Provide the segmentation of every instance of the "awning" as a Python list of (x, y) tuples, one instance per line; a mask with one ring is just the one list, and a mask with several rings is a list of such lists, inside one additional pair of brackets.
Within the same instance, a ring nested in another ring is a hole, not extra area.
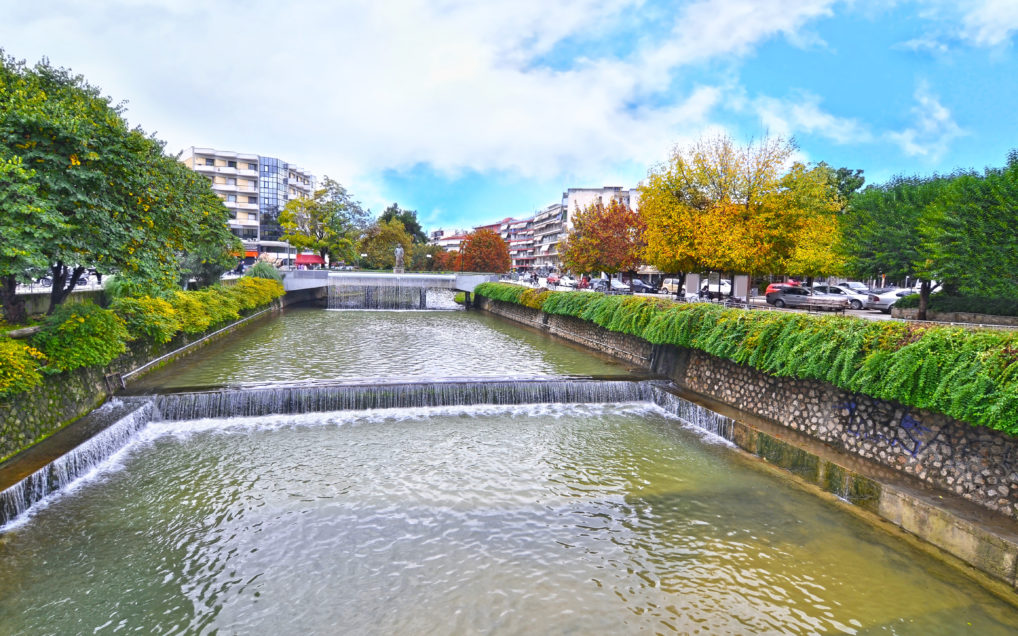
[(244, 254), (245, 257), (250, 257), (257, 258), (259, 253), (255, 250), (246, 250)]
[(314, 254), (298, 254), (296, 257), (296, 265), (324, 265), (325, 262), (323, 258)]

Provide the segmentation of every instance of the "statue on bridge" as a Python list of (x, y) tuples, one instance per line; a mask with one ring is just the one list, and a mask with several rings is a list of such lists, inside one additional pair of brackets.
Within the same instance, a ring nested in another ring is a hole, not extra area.
[(404, 250), (401, 244), (397, 244), (394, 253), (395, 258), (395, 262), (394, 266), (393, 273), (400, 274), (404, 273)]

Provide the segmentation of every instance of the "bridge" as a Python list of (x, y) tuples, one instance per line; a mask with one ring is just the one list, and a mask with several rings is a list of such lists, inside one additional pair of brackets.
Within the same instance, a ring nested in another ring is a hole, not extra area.
[(452, 274), (412, 273), (399, 274), (384, 272), (334, 271), (324, 270), (294, 270), (284, 274), (284, 287), (286, 291), (293, 291), (334, 286), (354, 287), (358, 286), (371, 287), (393, 287), (431, 289), (449, 289), (471, 293), (480, 283), (499, 280), (499, 274), (458, 273)]

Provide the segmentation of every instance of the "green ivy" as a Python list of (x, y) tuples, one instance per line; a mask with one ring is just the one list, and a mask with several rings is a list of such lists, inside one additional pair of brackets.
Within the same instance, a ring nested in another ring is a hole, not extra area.
[[(850, 391), (919, 408), (935, 410), (960, 420), (1018, 435), (1018, 333), (920, 325), (896, 321), (869, 321), (856, 318), (754, 310), (728, 309), (708, 303), (673, 303), (651, 298), (616, 296), (579, 292), (551, 292), (544, 295), (541, 309), (549, 314), (573, 316), (614, 331), (638, 336), (656, 344), (667, 344), (704, 351), (775, 376), (819, 380)], [(517, 304), (527, 288), (503, 283), (487, 283), (476, 288), (477, 295)]]

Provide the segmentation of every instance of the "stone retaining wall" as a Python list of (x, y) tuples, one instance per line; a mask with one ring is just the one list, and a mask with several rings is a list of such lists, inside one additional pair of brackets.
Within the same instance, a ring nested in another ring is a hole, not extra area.
[(937, 488), (960, 496), (984, 508), (1018, 519), (1018, 439), (1001, 432), (972, 426), (938, 413), (913, 409), (894, 403), (849, 393), (823, 382), (777, 377), (699, 351), (652, 345), (639, 338), (610, 332), (594, 324), (574, 318), (552, 316), (514, 304), (478, 298), (478, 306), (493, 313), (536, 327), (671, 377), (679, 387), (732, 406), (741, 411), (778, 424), (853, 455), (884, 466)]

